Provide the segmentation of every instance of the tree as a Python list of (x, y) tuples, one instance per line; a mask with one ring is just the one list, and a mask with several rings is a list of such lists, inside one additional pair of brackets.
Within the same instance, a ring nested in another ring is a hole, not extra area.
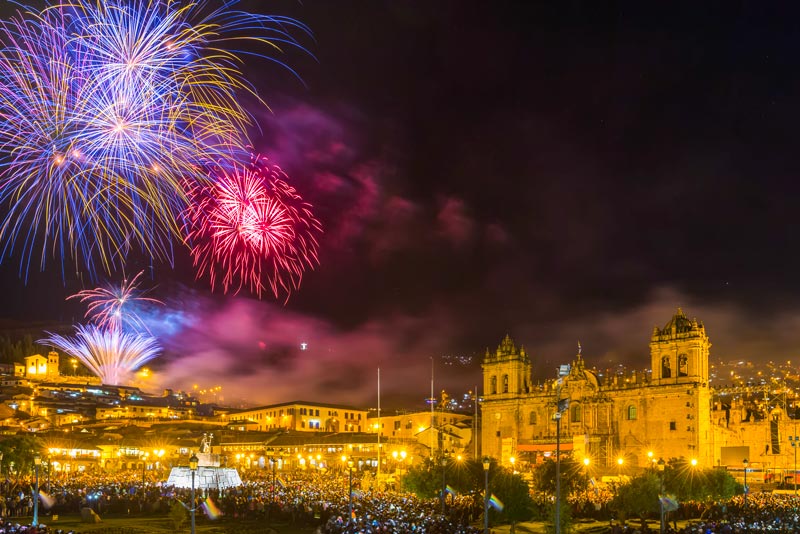
[[(560, 466), (561, 490), (563, 495), (565, 495), (585, 489), (589, 481), (589, 477), (583, 465), (569, 456), (561, 457)], [(533, 474), (533, 486), (535, 490), (550, 494), (555, 495), (555, 485), (556, 461), (551, 458), (546, 460), (534, 469)]]
[(429, 459), (420, 464), (412, 466), (401, 479), (401, 488), (405, 491), (413, 493), (419, 497), (424, 499), (431, 498), (438, 496), (441, 489), (441, 471), (436, 469), (434, 462)]
[(714, 468), (700, 468), (692, 465), (683, 458), (671, 460), (665, 469), (665, 484), (669, 491), (675, 494), (680, 502), (693, 501), (703, 507), (703, 515), (708, 512), (715, 501), (729, 499), (740, 491), (741, 486), (726, 470)]
[(502, 469), (494, 475), (490, 490), (504, 505), (502, 511), (498, 511), (499, 519), (507, 521), (511, 524), (511, 534), (515, 532), (516, 522), (531, 520), (534, 512), (534, 503), (530, 493), (530, 489), (527, 482), (518, 474), (513, 473), (509, 470)]
[[(566, 495), (585, 489), (589, 481), (589, 477), (583, 465), (575, 460), (570, 456), (562, 456), (560, 460), (560, 484), (561, 496), (560, 517), (556, 519), (554, 503), (552, 513), (553, 526), (559, 520), (561, 527), (561, 532), (569, 532), (571, 521), (571, 511), (566, 500)], [(555, 496), (556, 492), (556, 460), (551, 458), (546, 460), (533, 471), (533, 486), (538, 491)]]
[(651, 514), (658, 514), (660, 510), (659, 503), (659, 494), (661, 483), (660, 477), (654, 471), (650, 470), (632, 478), (626, 483), (618, 486), (614, 497), (611, 502), (611, 507), (616, 510), (624, 517), (634, 517), (644, 518)]
[(34, 456), (43, 452), (40, 444), (36, 438), (26, 435), (16, 435), (5, 438), (0, 443), (0, 451), (3, 455), (2, 464), (3, 468), (8, 471), (13, 462), (16, 472), (23, 474), (27, 474), (33, 469), (34, 461)]

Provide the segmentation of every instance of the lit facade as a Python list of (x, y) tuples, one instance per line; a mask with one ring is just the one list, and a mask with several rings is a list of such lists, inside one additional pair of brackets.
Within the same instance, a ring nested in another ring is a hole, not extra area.
[(367, 411), (343, 405), (318, 403), (303, 401), (295, 401), (286, 403), (271, 405), (245, 410), (230, 414), (228, 418), (234, 428), (239, 423), (243, 429), (261, 431), (280, 429), (311, 432), (362, 432), (367, 430)]
[(534, 461), (554, 452), (557, 435), (555, 418), (557, 399), (562, 405), (560, 436), (562, 450), (591, 459), (596, 466), (613, 466), (621, 457), (625, 465), (643, 467), (655, 458), (692, 457), (706, 465), (716, 465), (719, 454), (713, 447), (715, 441), (710, 418), (711, 394), (708, 372), (709, 341), (702, 323), (688, 318), (680, 309), (664, 328), (655, 327), (650, 340), (651, 373), (637, 372), (628, 377), (614, 376), (602, 378), (587, 368), (580, 352), (574, 358), (570, 369), (559, 386), (555, 378), (536, 388), (531, 383), (532, 362), (524, 348), (517, 349), (508, 335), (493, 354), (487, 351), (483, 364), (484, 390), (482, 437), (483, 452), (508, 464), (511, 458)]

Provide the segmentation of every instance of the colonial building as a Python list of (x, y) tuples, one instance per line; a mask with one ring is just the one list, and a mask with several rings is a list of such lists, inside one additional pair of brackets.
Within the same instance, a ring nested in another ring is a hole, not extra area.
[[(708, 362), (710, 345), (703, 323), (689, 319), (680, 309), (663, 328), (654, 328), (650, 343), (650, 371), (637, 372), (629, 376), (600, 376), (586, 367), (580, 348), (564, 377), (551, 379), (541, 386), (533, 386), (531, 380), (532, 361), (523, 347), (517, 348), (508, 335), (493, 354), (487, 350), (483, 363), (484, 389), (482, 432), (483, 454), (498, 458), (508, 466), (512, 457), (521, 462), (535, 462), (555, 452), (557, 440), (562, 450), (589, 459), (598, 467), (616, 465), (620, 457), (626, 466), (644, 466), (658, 458), (686, 457), (696, 459), (704, 465), (718, 465), (721, 451), (714, 445), (716, 437), (711, 424), (711, 393)], [(560, 421), (555, 416), (560, 405)]]
[(311, 402), (307, 401), (295, 401), (271, 405), (248, 409), (230, 414), (229, 419), (233, 428), (239, 426), (243, 429), (261, 431), (280, 429), (300, 431), (325, 432), (363, 432), (367, 430), (367, 411), (344, 405)]

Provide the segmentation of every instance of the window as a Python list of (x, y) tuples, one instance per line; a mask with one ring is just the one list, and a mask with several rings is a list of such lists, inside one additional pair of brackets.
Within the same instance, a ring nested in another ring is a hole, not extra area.
[(636, 420), (637, 418), (637, 407), (633, 405), (629, 405), (627, 409), (627, 419), (630, 420)]
[(684, 376), (688, 376), (688, 358), (686, 354), (680, 354), (678, 357), (678, 377)]
[(535, 425), (537, 422), (537, 417), (536, 413), (532, 411), (529, 415), (529, 424), (531, 425)]
[(575, 423), (581, 421), (581, 408), (579, 404), (576, 404), (571, 407), (571, 422)]
[(508, 375), (503, 375), (503, 393), (508, 393), (509, 389), (509, 380)]
[(497, 392), (497, 380), (496, 376), (492, 376), (490, 382), (490, 394), (496, 394)]
[(662, 356), (662, 367), (661, 378), (671, 378), (671, 373), (670, 360), (669, 356)]
[(410, 430), (411, 429), (413, 428), (413, 422), (410, 420), (408, 420), (405, 428)]
[(669, 424), (669, 427), (670, 431), (675, 431), (676, 429), (676, 423), (675, 421), (671, 421)]

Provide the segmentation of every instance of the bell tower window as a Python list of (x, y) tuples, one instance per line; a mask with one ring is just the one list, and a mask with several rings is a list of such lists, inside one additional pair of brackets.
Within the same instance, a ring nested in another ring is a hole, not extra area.
[(671, 371), (670, 360), (669, 356), (663, 356), (661, 362), (661, 378), (671, 378)]
[(680, 354), (678, 357), (678, 377), (688, 376), (688, 356), (685, 354)]
[(490, 386), (490, 393), (492, 394), (496, 394), (497, 392), (497, 379), (496, 375), (491, 377)]
[(503, 375), (503, 393), (508, 393), (509, 391), (509, 380), (508, 375)]

